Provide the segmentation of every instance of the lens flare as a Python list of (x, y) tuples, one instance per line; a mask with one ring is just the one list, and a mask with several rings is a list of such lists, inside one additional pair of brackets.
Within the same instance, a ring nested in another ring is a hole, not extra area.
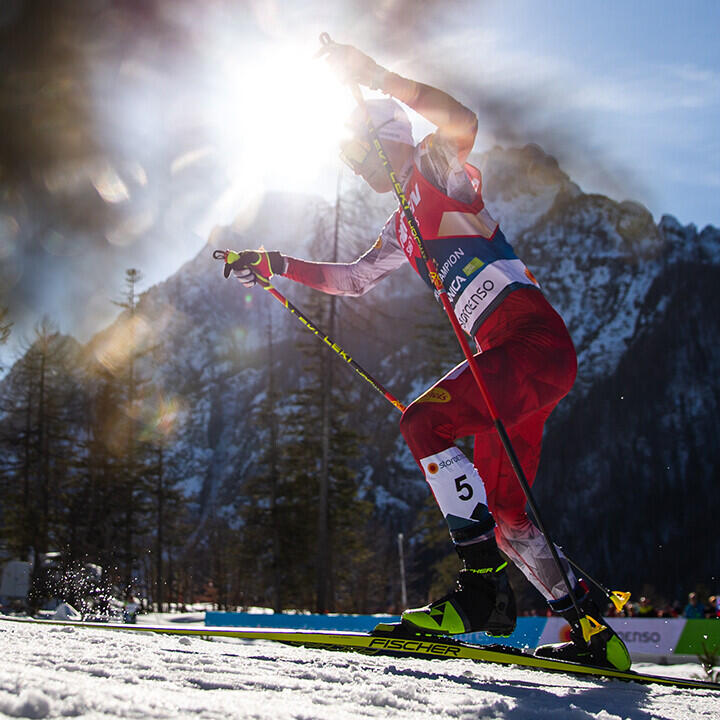
[(106, 165), (95, 176), (92, 181), (98, 193), (104, 201), (113, 204), (122, 203), (130, 198), (129, 190), (112, 166)]
[(143, 409), (144, 422), (140, 440), (150, 441), (168, 437), (177, 429), (178, 417), (181, 411), (181, 402), (178, 396), (168, 396), (158, 393), (150, 403), (144, 404)]
[(112, 373), (116, 375), (124, 371), (133, 354), (150, 342), (153, 335), (151, 327), (147, 320), (138, 313), (132, 317), (118, 321), (102, 339), (95, 349), (95, 356), (99, 363)]
[(155, 210), (151, 208), (147, 208), (133, 213), (122, 220), (114, 227), (108, 230), (106, 234), (106, 239), (113, 245), (122, 247), (131, 245), (152, 228), (156, 220)]
[(0, 290), (7, 292), (17, 284), (23, 276), (24, 270), (22, 260), (16, 253), (4, 258), (0, 266)]
[(17, 221), (13, 216), (6, 214), (0, 214), (0, 261), (13, 256), (17, 250), (17, 238), (19, 234), (20, 227)]
[(74, 239), (67, 237), (55, 229), (50, 229), (45, 236), (40, 237), (40, 242), (47, 253), (59, 257), (65, 257), (76, 256), (83, 252), (85, 244)]

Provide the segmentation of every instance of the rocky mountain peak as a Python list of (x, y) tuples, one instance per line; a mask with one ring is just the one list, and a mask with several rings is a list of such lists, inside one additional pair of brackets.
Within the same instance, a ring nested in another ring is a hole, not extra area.
[(720, 263), (720, 229), (708, 225), (699, 233), (695, 224), (691, 223), (684, 226), (672, 215), (663, 215), (658, 226), (660, 232), (670, 248), (674, 259), (688, 259), (715, 264)]
[(501, 199), (507, 202), (521, 195), (543, 195), (550, 191), (555, 193), (564, 192), (572, 196), (579, 194), (581, 190), (560, 168), (556, 159), (545, 152), (537, 144), (528, 144), (521, 148), (510, 148), (506, 149), (496, 146), (482, 156), (481, 170), (484, 176), (484, 196), (489, 201)]
[(581, 194), (581, 190), (560, 168), (555, 158), (547, 154), (537, 145), (529, 144), (521, 148), (502, 148), (498, 145), (475, 160), (483, 175), (483, 196), (490, 212), (500, 223), (505, 234), (512, 242), (522, 230), (531, 226), (551, 208), (558, 197), (573, 198)]

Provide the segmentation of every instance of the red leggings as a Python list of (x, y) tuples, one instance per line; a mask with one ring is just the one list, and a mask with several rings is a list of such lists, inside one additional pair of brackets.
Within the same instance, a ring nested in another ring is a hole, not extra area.
[[(571, 390), (577, 371), (576, 353), (564, 323), (540, 292), (533, 289), (512, 292), (483, 324), (476, 338), (481, 351), (476, 357), (480, 371), (529, 483), (533, 483), (539, 464), (544, 423), (556, 405)], [(475, 435), (474, 463), (485, 485), (489, 507), (500, 529), (504, 527), (520, 529), (529, 523), (525, 511), (526, 499), (507, 457), (484, 401), (467, 363), (463, 362), (433, 386), (432, 392), (425, 393), (406, 408), (400, 423), (401, 431), (416, 461), (451, 447), (456, 438)]]

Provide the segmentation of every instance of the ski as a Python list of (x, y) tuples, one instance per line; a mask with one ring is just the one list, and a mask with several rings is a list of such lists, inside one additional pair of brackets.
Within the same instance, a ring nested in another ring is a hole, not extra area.
[(252, 628), (203, 627), (152, 625), (139, 625), (30, 619), (5, 616), (2, 621), (39, 625), (70, 626), (76, 628), (108, 630), (133, 633), (149, 632), (158, 634), (192, 636), (203, 638), (227, 638), (269, 641), (295, 646), (376, 655), (430, 659), (464, 659), (482, 663), (522, 666), (532, 669), (593, 677), (615, 679), (646, 684), (656, 684), (691, 689), (701, 689), (720, 692), (720, 684), (699, 680), (666, 677), (632, 671), (623, 671), (539, 657), (515, 648), (499, 645), (476, 645), (443, 636), (424, 634), (407, 634), (397, 625), (380, 625), (371, 633)]

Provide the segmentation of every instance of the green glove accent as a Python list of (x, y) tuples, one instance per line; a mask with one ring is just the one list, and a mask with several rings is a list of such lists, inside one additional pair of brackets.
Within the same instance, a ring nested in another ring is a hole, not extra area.
[(284, 268), (284, 260), (282, 254), (276, 251), (254, 250), (244, 250), (240, 252), (227, 250), (225, 254), (225, 258), (226, 264), (224, 270), (224, 276), (227, 278), (232, 270), (239, 270), (245, 268), (250, 269), (258, 279), (260, 281), (266, 281), (275, 274), (279, 274), (283, 272)]

